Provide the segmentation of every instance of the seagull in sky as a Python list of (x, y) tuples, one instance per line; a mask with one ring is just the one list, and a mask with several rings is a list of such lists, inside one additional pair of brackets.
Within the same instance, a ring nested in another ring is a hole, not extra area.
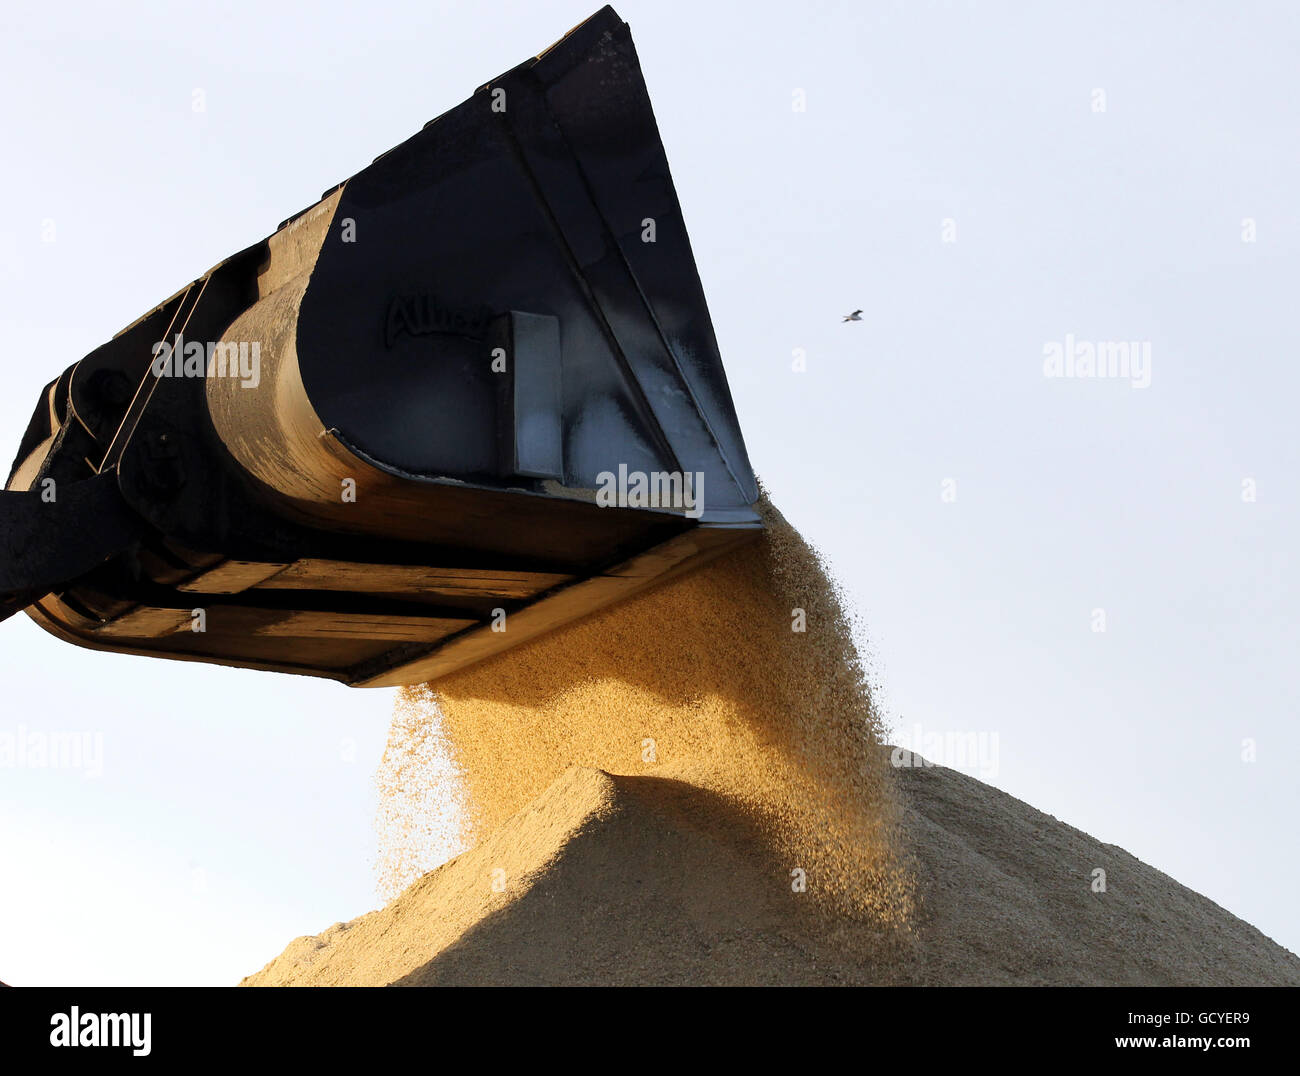
[(858, 321), (862, 320), (861, 315), (863, 311), (859, 308), (848, 315), (843, 317), (842, 322)]

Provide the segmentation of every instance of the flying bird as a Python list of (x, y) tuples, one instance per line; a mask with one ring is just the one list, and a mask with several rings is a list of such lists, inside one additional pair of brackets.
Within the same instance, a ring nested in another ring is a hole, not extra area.
[(862, 310), (860, 309), (854, 311), (849, 315), (843, 317), (842, 322), (861, 321)]

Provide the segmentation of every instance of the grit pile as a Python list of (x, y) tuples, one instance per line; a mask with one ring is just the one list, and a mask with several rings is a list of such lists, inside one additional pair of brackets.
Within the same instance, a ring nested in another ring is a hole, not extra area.
[[(385, 908), (295, 942), (243, 985), (578, 985), (693, 984), (1034, 985), (1299, 985), (1300, 960), (1240, 919), (1113, 845), (1106, 845), (973, 778), (941, 767), (899, 769), (905, 836), (914, 857), (919, 899), (913, 930), (886, 932), (820, 915), (789, 886), (760, 833), (724, 801), (695, 785), (663, 778), (618, 776), (576, 766), (482, 844), (423, 877)], [(1107, 892), (1092, 893), (1089, 881), (1096, 865), (1107, 870)], [(491, 891), (495, 870), (505, 871), (506, 891)]]
[[(1300, 984), (1300, 961), (1242, 921), (1145, 864), (967, 776), (937, 766), (893, 769), (844, 609), (817, 556), (766, 500), (764, 539), (657, 589), (400, 698), (380, 774), (380, 889), (394, 898), (381, 910), (296, 941), (244, 985), (657, 984)], [(1106, 870), (1106, 892), (1093, 892), (1092, 871)]]

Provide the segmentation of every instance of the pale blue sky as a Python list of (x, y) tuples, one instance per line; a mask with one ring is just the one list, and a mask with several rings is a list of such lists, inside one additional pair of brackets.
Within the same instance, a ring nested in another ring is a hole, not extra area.
[[(1157, 866), (1297, 950), (1297, 643), (1297, 318), (1300, 14), (1285, 4), (630, 3), (618, 4), (637, 41), (753, 463), (783, 510), (825, 552), (864, 623), (886, 713), (896, 728), (997, 733), (1000, 788)], [(490, 78), (540, 50), (595, 9), (589, 1), (477, 4), (42, 5), (4, 14), (1, 37), (0, 322), (6, 347), (0, 437), (13, 453), (41, 387), (68, 364), (222, 258), (251, 243)], [(102, 732), (104, 775), (0, 768), (0, 979), (18, 983), (229, 983), (258, 968), (292, 939), (374, 907), (373, 776), (393, 696), (278, 675), (93, 653), (58, 642), (20, 616), (0, 626), (1, 727)], [(1146, 340), (1152, 344), (1152, 386), (1043, 378), (1043, 346), (1070, 333), (1083, 340)], [(1244, 738), (1257, 740), (1257, 762), (1240, 761)], [(806, 350), (807, 372), (791, 371), (792, 349)], [(1091, 631), (1093, 609), (1106, 609), (1107, 632)], [(1256, 221), (1257, 241), (1242, 243), (1242, 219)], [(1242, 503), (1245, 478), (1257, 481), (1258, 501)], [(956, 243), (941, 242), (944, 218), (956, 221)]]

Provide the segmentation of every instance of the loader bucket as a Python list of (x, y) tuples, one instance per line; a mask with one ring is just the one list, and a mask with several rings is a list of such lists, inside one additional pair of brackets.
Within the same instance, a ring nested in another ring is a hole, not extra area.
[(627, 26), (607, 6), (546, 51), (494, 80), (257, 243), (223, 261), (65, 371), (41, 395), (0, 502), (0, 618), (22, 609), (57, 637), (96, 649), (329, 677), (357, 687), (424, 682), (508, 648), (686, 570), (758, 534), (757, 493), (667, 162)]

